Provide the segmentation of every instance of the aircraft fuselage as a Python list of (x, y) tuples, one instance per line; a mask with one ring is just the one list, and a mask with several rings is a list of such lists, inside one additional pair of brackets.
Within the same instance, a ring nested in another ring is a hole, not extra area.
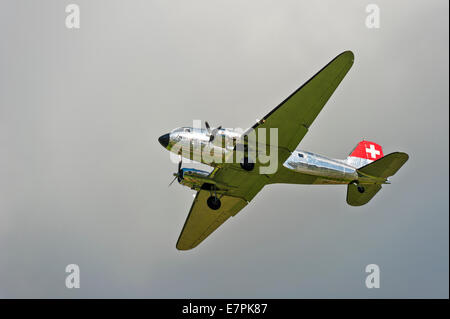
[[(220, 167), (228, 164), (227, 160), (231, 158), (237, 141), (241, 138), (241, 134), (231, 130), (225, 129), (219, 129), (212, 140), (208, 130), (189, 127), (182, 127), (160, 137), (159, 141), (163, 147), (174, 153), (189, 159), (214, 167)], [(327, 184), (346, 184), (359, 179), (357, 168), (352, 166), (344, 160), (334, 159), (306, 151), (296, 150), (288, 157), (283, 166), (297, 173), (310, 175), (320, 177), (320, 183)], [(184, 168), (181, 173), (182, 176), (178, 179), (180, 183), (195, 189), (199, 188), (201, 184), (207, 182), (208, 174), (207, 172), (194, 169)], [(219, 162), (206, 161), (204, 155), (213, 153), (216, 154), (217, 158), (221, 158)], [(182, 149), (188, 149), (190, 152), (181, 152)], [(183, 182), (183, 177), (187, 177)]]

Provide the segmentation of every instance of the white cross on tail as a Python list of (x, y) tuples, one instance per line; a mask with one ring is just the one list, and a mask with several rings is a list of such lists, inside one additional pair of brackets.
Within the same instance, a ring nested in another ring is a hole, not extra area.
[(374, 145), (372, 144), (371, 143), (369, 148), (366, 148), (366, 153), (370, 153), (370, 154), (372, 158), (376, 158), (376, 156), (381, 154), (379, 150), (376, 150)]

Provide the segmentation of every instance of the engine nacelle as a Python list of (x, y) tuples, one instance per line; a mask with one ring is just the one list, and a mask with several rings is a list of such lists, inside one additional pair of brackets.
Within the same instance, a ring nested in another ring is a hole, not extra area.
[(200, 189), (201, 187), (204, 183), (208, 183), (211, 181), (208, 177), (210, 173), (206, 171), (196, 169), (192, 168), (185, 168), (181, 169), (181, 175), (179, 178), (179, 183), (185, 186), (189, 187), (193, 189)]

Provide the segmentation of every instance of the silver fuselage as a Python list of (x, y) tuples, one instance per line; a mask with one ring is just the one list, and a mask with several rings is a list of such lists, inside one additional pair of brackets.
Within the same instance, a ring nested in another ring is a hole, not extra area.
[(328, 158), (324, 156), (300, 150), (291, 153), (291, 156), (284, 162), (283, 166), (294, 171), (305, 174), (324, 178), (325, 180), (334, 181), (337, 183), (347, 183), (358, 179), (358, 174), (356, 168), (349, 165), (342, 160)]
[[(212, 142), (207, 130), (198, 128), (183, 127), (174, 130), (160, 138), (160, 142), (165, 148), (188, 159), (196, 161), (215, 167), (227, 165), (226, 160), (231, 157), (235, 148), (236, 140), (240, 140), (241, 134), (232, 130), (226, 129), (220, 129), (215, 136)], [(358, 174), (357, 169), (349, 164), (344, 160), (328, 158), (324, 156), (300, 150), (295, 150), (287, 159), (283, 164), (284, 167), (295, 172), (319, 177), (326, 183), (346, 184), (350, 182), (358, 179)], [(211, 151), (216, 154), (220, 154), (221, 163), (211, 162), (204, 161), (202, 155)], [(188, 153), (179, 151), (181, 149), (190, 149)], [(166, 142), (161, 142), (161, 138), (165, 138)]]

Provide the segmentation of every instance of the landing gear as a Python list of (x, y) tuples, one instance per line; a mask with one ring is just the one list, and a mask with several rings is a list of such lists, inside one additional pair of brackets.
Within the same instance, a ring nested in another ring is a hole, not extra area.
[(207, 204), (209, 208), (213, 210), (217, 210), (221, 207), (221, 203), (220, 199), (215, 196), (210, 196), (207, 200)]
[(244, 170), (248, 171), (252, 171), (254, 168), (255, 164), (253, 162), (249, 162), (249, 161), (248, 157), (244, 157), (240, 164), (240, 165)]
[(210, 194), (210, 197), (208, 197), (207, 202), (208, 207), (213, 210), (218, 210), (221, 206), (221, 201), (220, 199), (223, 195), (219, 198), (217, 195), (217, 190), (216, 185), (212, 184), (205, 183), (202, 187), (203, 188), (209, 190)]
[(354, 181), (350, 183), (354, 185), (357, 187), (358, 192), (362, 194), (363, 193), (365, 192), (365, 188), (363, 186), (359, 185), (358, 181)]

